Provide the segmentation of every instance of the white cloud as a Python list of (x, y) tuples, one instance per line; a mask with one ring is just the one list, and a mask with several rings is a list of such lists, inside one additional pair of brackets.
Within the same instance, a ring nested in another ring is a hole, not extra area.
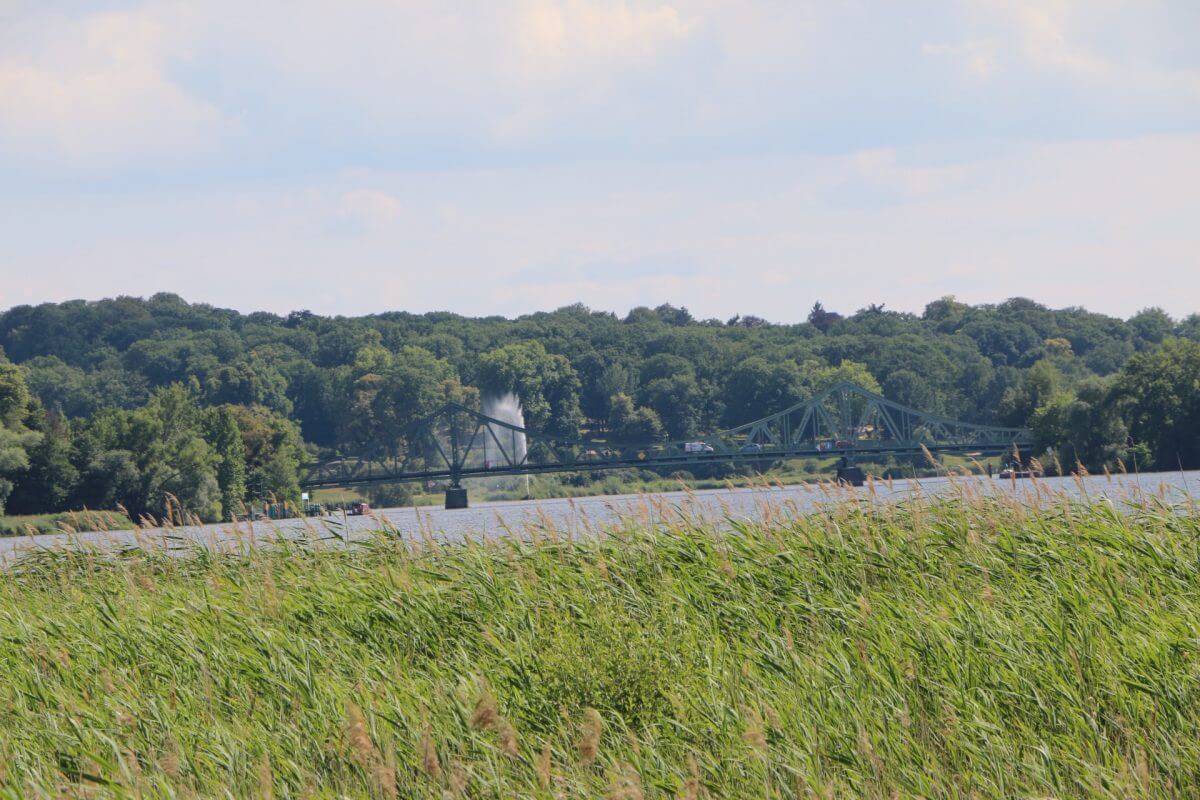
[(341, 217), (374, 227), (385, 226), (398, 220), (403, 211), (403, 205), (399, 199), (389, 193), (375, 189), (362, 188), (344, 192), (338, 213)]
[[(283, 311), (303, 307), (329, 313), (443, 309), (477, 314), (518, 313), (580, 301), (608, 310), (671, 301), (705, 317), (752, 313), (778, 320), (799, 320), (816, 298), (843, 312), (877, 302), (912, 311), (945, 292), (979, 303), (1021, 294), (1058, 306), (1078, 304), (1125, 316), (1147, 305), (1161, 305), (1177, 316), (1197, 311), (1200, 284), (1200, 236), (1193, 223), (1200, 201), (1200, 136), (1018, 146), (998, 155), (957, 163), (926, 163), (904, 150), (799, 158), (770, 156), (667, 165), (592, 165), (428, 173), (366, 172), (278, 189), (207, 189), (187, 197), (82, 195), (33, 203), (0, 200), (0, 234), (20, 260), (24, 280), (3, 282), (0, 305), (39, 299), (173, 290), (193, 299), (245, 308)], [(828, 202), (832, 190), (862, 195), (882, 192), (888, 202)], [(52, 217), (75, 220), (72, 238), (55, 237)], [(18, 269), (11, 254), (0, 273)]]
[(256, 2), (137, 0), (48, 4), (25, 0), (0, 20), (0, 303), (164, 289), (238, 307), (358, 312), (391, 307), (513, 313), (578, 300), (613, 309), (671, 300), (715, 317), (740, 312), (797, 320), (817, 297), (842, 311), (871, 302), (913, 308), (946, 291), (982, 301), (1017, 293), (1122, 312), (1158, 302), (1182, 314), (1200, 293), (1195, 223), (1200, 162), (1200, 5), (1183, 0), (1146, 3), (1111, 0), (968, 0), (920, 5), (759, 0), (260, 0)]
[(998, 42), (994, 39), (971, 39), (958, 44), (938, 44), (924, 43), (921, 50), (924, 54), (932, 56), (946, 56), (960, 61), (973, 77), (985, 80), (994, 76), (998, 68)]
[(597, 3), (579, 0), (529, 0), (519, 12), (519, 41), (525, 60), (523, 68), (531, 79), (540, 81), (550, 74), (559, 73), (600, 59), (609, 68), (634, 60), (652, 60), (664, 45), (687, 36), (696, 26), (697, 22), (683, 19), (679, 11), (670, 5), (636, 5), (624, 0), (601, 0)]
[(1193, 43), (1200, 32), (1195, 26), (1200, 20), (1183, 4), (1132, 2), (1121, 0), (971, 0), (977, 9), (976, 26), (992, 34), (986, 39), (970, 39), (958, 45), (927, 45), (926, 54), (958, 54), (971, 71), (984, 78), (995, 74), (1002, 57), (1011, 64), (1024, 63), (1044, 78), (1058, 76), (1104, 86), (1108, 91), (1148, 91), (1175, 94), (1182, 102), (1200, 102), (1200, 66), (1194, 56), (1185, 63), (1173, 63), (1163, 55), (1171, 40), (1181, 37)]
[[(994, 135), (994, 126), (1037, 123), (1035, 137), (1105, 136), (1195, 125), (1200, 97), (1200, 66), (1184, 2), (1168, 3), (1169, 15), (1148, 4), (1099, 1), (968, 0), (923, 10), (866, 4), (798, 3), (775, 0), (510, 0), (452, 4), (434, 0), (268, 0), (185, 4), (177, 0), (108, 0), (127, 10), (52, 13), (32, 0), (20, 4), (0, 33), (0, 136), (10, 163), (69, 172), (71, 164), (113, 166), (118, 175), (159, 176), (164, 165), (197, 164), (193, 176), (214, 165), (234, 174), (250, 166), (295, 174), (348, 165), (541, 162), (629, 156), (673, 157), (680, 152), (809, 152)], [(958, 70), (928, 69), (940, 62), (956, 64)]]
[[(696, 19), (685, 19), (674, 6), (656, 3), (633, 3), (622, 0), (526, 0), (518, 5), (510, 41), (500, 46), (508, 55), (501, 57), (501, 84), (513, 92), (510, 106), (493, 117), (488, 132), (501, 144), (519, 144), (537, 140), (545, 131), (562, 127), (561, 118), (628, 100), (638, 93), (631, 91), (630, 76), (651, 77), (666, 53), (683, 44), (701, 25)], [(639, 111), (650, 110), (635, 102)]]
[(1064, 32), (1065, 18), (1069, 7), (1068, 3), (1042, 4), (1025, 2), (1008, 4), (1006, 10), (1015, 17), (1022, 36), (1024, 53), (1037, 66), (1055, 69), (1060, 69), (1089, 78), (1104, 78), (1114, 72), (1114, 64), (1075, 42), (1069, 41)]
[(87, 168), (148, 157), (190, 155), (211, 150), (227, 121), (214, 105), (185, 91), (167, 75), (167, 63), (176, 53), (172, 30), (181, 24), (179, 14), (166, 18), (143, 12), (98, 13), (79, 20), (51, 16), (7, 30), (0, 59), (0, 150), (20, 159), (52, 164), (66, 162)]

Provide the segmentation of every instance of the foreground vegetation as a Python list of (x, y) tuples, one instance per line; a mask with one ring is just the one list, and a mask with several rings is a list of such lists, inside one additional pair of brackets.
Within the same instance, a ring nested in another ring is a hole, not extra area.
[(573, 538), (542, 527), (514, 537), (456, 545), (407, 542), (386, 532), (358, 547), (316, 541), (226, 553), (38, 553), (11, 565), (0, 592), (0, 778), (9, 796), (462, 797), (1194, 797), (1200, 764), (1200, 512), (1144, 498), (1123, 509), (1043, 495), (1040, 509), (965, 492), (953, 499), (883, 506), (841, 501), (813, 516), (764, 505), (758, 523), (700, 519), (679, 508), (652, 508), (601, 535)]

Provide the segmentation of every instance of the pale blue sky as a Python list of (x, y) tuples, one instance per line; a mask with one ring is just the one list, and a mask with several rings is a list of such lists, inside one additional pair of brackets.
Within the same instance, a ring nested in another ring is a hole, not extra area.
[(579, 0), (360, 0), (77, 2), (0, 0), (0, 306), (162, 291), (234, 308), (353, 314), (399, 309), (515, 314), (581, 301), (605, 310), (672, 301), (705, 316), (758, 315), (781, 321), (801, 320), (814, 300), (847, 312), (875, 301), (911, 311), (943, 293), (980, 303), (1023, 294), (1055, 306), (1079, 305), (1124, 316), (1153, 304), (1181, 317), (1200, 306), (1200, 3), (1105, 0), (878, 2)]

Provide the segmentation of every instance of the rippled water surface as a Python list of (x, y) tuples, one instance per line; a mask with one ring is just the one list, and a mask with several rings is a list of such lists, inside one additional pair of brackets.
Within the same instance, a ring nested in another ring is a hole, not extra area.
[(122, 546), (148, 542), (174, 547), (196, 544), (219, 546), (283, 536), (309, 536), (333, 540), (354, 540), (384, 526), (402, 536), (457, 540), (468, 536), (497, 535), (523, 531), (530, 525), (551, 525), (562, 532), (580, 536), (630, 514), (655, 522), (683, 511), (715, 518), (756, 519), (768, 508), (778, 511), (810, 511), (825, 503), (851, 496), (872, 502), (899, 500), (917, 493), (942, 494), (966, 484), (984, 491), (1013, 493), (1032, 502), (1038, 489), (1121, 500), (1138, 491), (1160, 494), (1171, 501), (1197, 495), (1200, 485), (1200, 471), (1106, 477), (1048, 478), (1034, 482), (1027, 480), (929, 478), (874, 485), (874, 489), (835, 490), (809, 485), (796, 485), (779, 488), (721, 489), (641, 495), (626, 495), (520, 501), (482, 502), (464, 510), (446, 510), (439, 507), (386, 509), (367, 516), (262, 522), (237, 526), (213, 525), (139, 531), (120, 531), (0, 538), (0, 554), (11, 557), (29, 549), (67, 545), (76, 542), (102, 546)]

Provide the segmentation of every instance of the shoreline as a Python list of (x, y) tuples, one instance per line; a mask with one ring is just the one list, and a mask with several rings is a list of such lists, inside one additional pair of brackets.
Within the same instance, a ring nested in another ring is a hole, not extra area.
[(1200, 470), (1123, 475), (1004, 480), (977, 476), (937, 477), (877, 482), (863, 488), (837, 487), (830, 483), (761, 483), (749, 486), (702, 489), (681, 488), (670, 491), (560, 498), (484, 501), (464, 510), (451, 510), (428, 506), (410, 506), (376, 510), (365, 516), (308, 517), (272, 520), (83, 531), (0, 537), (0, 556), (63, 546), (135, 547), (150, 542), (172, 550), (197, 545), (212, 548), (279, 539), (314, 539), (347, 542), (363, 539), (381, 530), (407, 539), (427, 538), (449, 542), (509, 532), (525, 527), (551, 524), (568, 531), (586, 532), (630, 513), (658, 513), (686, 498), (689, 509), (712, 515), (751, 520), (761, 518), (766, 504), (779, 504), (795, 514), (816, 510), (823, 504), (850, 496), (882, 502), (904, 499), (916, 493), (938, 495), (956, 486), (984, 487), (988, 491), (1015, 491), (1033, 496), (1048, 490), (1086, 497), (1142, 495), (1174, 490), (1182, 496), (1195, 497), (1200, 478)]

